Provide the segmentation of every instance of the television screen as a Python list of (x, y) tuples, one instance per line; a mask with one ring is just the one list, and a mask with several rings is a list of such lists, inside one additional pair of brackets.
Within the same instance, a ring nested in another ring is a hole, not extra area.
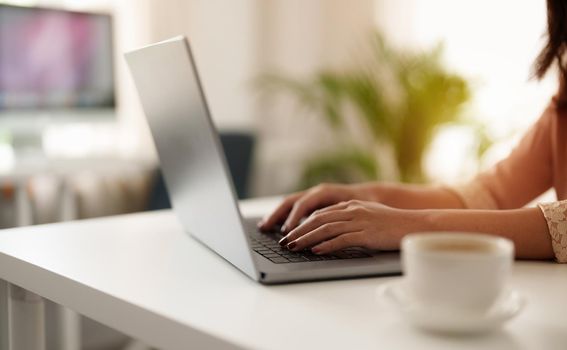
[(0, 110), (33, 109), (111, 108), (115, 105), (112, 35), (112, 20), (110, 15), (85, 13), (39, 8), (33, 8), (0, 5)]

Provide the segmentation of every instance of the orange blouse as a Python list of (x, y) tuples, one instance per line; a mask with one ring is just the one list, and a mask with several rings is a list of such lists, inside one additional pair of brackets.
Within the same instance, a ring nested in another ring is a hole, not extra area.
[(467, 208), (474, 209), (510, 209), (522, 207), (553, 186), (559, 202), (547, 203), (538, 205), (546, 218), (556, 259), (560, 262), (567, 262), (567, 108), (559, 106), (557, 97), (554, 97), (546, 108), (537, 122), (532, 126), (509, 156), (487, 171), (480, 174), (467, 184), (453, 188), (461, 198)]

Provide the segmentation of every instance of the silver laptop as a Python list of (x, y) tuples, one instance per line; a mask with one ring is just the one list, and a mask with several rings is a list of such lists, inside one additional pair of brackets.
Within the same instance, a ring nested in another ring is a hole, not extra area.
[(294, 253), (280, 247), (276, 241), (282, 237), (275, 233), (258, 233), (256, 227), (256, 219), (242, 217), (219, 137), (212, 121), (188, 42), (184, 37), (177, 37), (130, 52), (125, 55), (147, 118), (159, 157), (166, 185), (172, 200), (173, 208), (184, 228), (189, 234), (255, 280), (266, 284), (313, 280), (400, 274), (400, 256), (396, 253), (375, 253), (356, 248), (349, 249), (326, 256), (317, 256), (309, 252)]

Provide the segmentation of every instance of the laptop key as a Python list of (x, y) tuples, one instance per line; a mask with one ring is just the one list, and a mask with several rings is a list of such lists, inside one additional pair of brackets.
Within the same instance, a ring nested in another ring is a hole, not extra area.
[(333, 255), (322, 255), (321, 257), (325, 260), (335, 260), (339, 259), (339, 258)]
[(279, 257), (270, 258), (268, 259), (275, 263), (288, 263), (289, 261), (289, 260), (283, 257), (279, 256)]
[(265, 248), (261, 248), (259, 249), (255, 249), (253, 250), (261, 254), (269, 253), (273, 253), (274, 252), (270, 250)]
[(337, 258), (342, 259), (348, 259), (350, 258), (350, 254), (346, 253), (342, 251), (338, 251), (333, 253)]
[(365, 253), (359, 252), (355, 253), (351, 253), (350, 256), (352, 258), (366, 258), (371, 257), (371, 256)]
[(305, 262), (310, 261), (302, 257), (290, 257), (289, 260), (291, 262)]
[(307, 256), (306, 258), (310, 261), (318, 261), (323, 260), (325, 259), (321, 256), (314, 255), (312, 256)]

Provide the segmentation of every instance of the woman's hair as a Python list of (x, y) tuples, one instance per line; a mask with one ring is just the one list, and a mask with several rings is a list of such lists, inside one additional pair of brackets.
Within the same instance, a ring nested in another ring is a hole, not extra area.
[[(565, 60), (565, 54), (567, 42), (567, 0), (547, 0), (547, 17), (548, 21), (547, 32), (547, 41), (544, 47), (536, 59), (534, 66), (534, 76), (541, 80), (549, 70), (552, 65), (557, 64), (560, 74), (560, 79), (563, 91), (564, 84), (567, 82), (567, 68)], [(562, 91), (563, 96), (566, 92)]]

